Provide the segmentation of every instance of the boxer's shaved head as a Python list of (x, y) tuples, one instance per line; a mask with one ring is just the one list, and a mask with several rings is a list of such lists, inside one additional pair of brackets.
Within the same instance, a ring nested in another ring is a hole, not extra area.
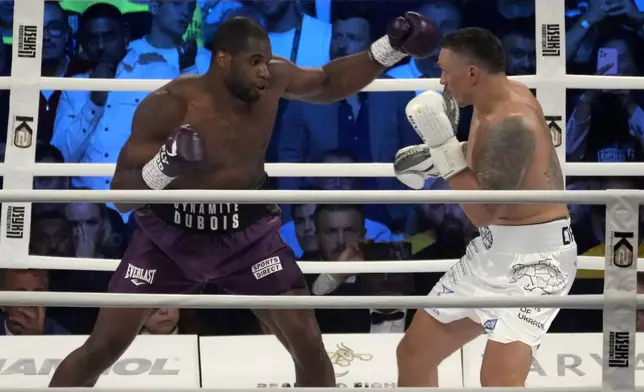
[(250, 103), (258, 101), (262, 93), (267, 90), (269, 77), (268, 64), (272, 57), (272, 51), (270, 41), (267, 33), (261, 26), (250, 18), (242, 17), (233, 17), (220, 25), (213, 39), (212, 46), (212, 64), (216, 69), (216, 74), (223, 79), (226, 86), (232, 95), (243, 102)]
[(213, 55), (220, 51), (222, 51), (234, 56), (244, 51), (248, 50), (249, 42), (253, 39), (269, 41), (269, 37), (265, 30), (257, 23), (251, 19), (246, 17), (234, 17), (222, 23), (218, 28), (213, 38), (211, 48)]
[(481, 28), (470, 27), (472, 28), (463, 28), (445, 36), (441, 43), (441, 49), (447, 49), (456, 54), (467, 58), (476, 66), (489, 73), (500, 73), (505, 72), (505, 56), (501, 41), (493, 34), (489, 31)]

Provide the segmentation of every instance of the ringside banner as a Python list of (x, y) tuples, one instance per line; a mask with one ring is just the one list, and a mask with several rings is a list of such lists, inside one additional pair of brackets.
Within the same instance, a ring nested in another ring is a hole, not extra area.
[[(198, 337), (188, 335), (172, 335), (162, 336), (140, 335), (118, 361), (99, 378), (96, 387), (123, 388), (141, 387), (158, 388), (200, 388), (199, 370)], [(47, 386), (56, 368), (65, 356), (85, 342), (86, 336), (0, 336), (0, 388), (35, 388)]]
[[(294, 382), (293, 363), (289, 355), (274, 336), (208, 337), (200, 338), (200, 346), (203, 388), (255, 388), (292, 387)], [(383, 388), (396, 387), (397, 373), (396, 348), (403, 334), (339, 334), (323, 336), (326, 350), (334, 366), (338, 386), (345, 388)], [(457, 352), (446, 360), (439, 369), (440, 387), (462, 387), (461, 366), (461, 354)]]
[[(527, 380), (526, 387), (598, 387), (602, 385), (602, 371), (603, 333), (582, 333), (578, 334), (546, 334), (534, 360)], [(481, 336), (465, 346), (463, 350), (464, 387), (480, 387), (479, 376), (482, 357), (487, 339)], [(634, 365), (636, 373), (636, 385), (644, 385), (644, 333), (638, 333)]]

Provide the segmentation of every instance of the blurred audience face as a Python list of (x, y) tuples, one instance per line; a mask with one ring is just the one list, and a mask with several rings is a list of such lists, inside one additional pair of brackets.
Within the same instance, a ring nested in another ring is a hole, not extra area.
[(295, 232), (299, 243), (302, 249), (306, 253), (318, 251), (318, 245), (314, 217), (314, 213), (316, 208), (316, 204), (305, 204), (303, 205), (294, 205), (292, 208), (292, 214), (295, 228)]
[[(421, 14), (435, 22), (443, 36), (453, 32), (461, 28), (462, 20), (462, 16), (458, 8), (449, 1), (441, 1), (443, 2), (432, 3), (423, 5), (418, 11)], [(441, 71), (437, 64), (439, 50), (437, 49), (433, 54), (426, 58), (422, 59), (416, 59), (417, 66), (424, 76), (440, 78)]]
[(95, 63), (106, 62), (113, 64), (117, 63), (125, 56), (127, 45), (127, 40), (125, 32), (119, 21), (107, 17), (89, 20), (85, 26), (81, 26), (82, 32), (80, 36), (81, 44), (88, 60)]
[(282, 18), (286, 13), (291, 5), (292, 0), (272, 0), (268, 1), (264, 0), (254, 0), (251, 4), (255, 7), (269, 20), (274, 23)]
[(506, 71), (508, 75), (519, 75), (534, 74), (536, 71), (536, 50), (534, 38), (521, 35), (518, 33), (512, 33), (503, 37), (502, 41), (506, 57)]
[(150, 3), (150, 12), (154, 15), (152, 23), (158, 27), (160, 31), (171, 37), (173, 40), (179, 42), (192, 22), (193, 15), (196, 8), (196, 1), (192, 0), (181, 0), (167, 1), (155, 0)]
[[(355, 178), (331, 177), (318, 177), (315, 181), (322, 190), (352, 190), (359, 189), (359, 179)], [(355, 160), (347, 156), (326, 156), (322, 161), (322, 163), (355, 163)]]
[(179, 309), (173, 308), (162, 308), (157, 310), (152, 314), (144, 325), (143, 330), (148, 333), (154, 335), (172, 334), (178, 326), (180, 315)]
[[(468, 241), (475, 229), (459, 204), (423, 204), (419, 206), (424, 217), (434, 230), (437, 240), (444, 244), (460, 243)], [(449, 190), (447, 182), (439, 178), (432, 186), (431, 189), (444, 190)]]
[(535, 10), (535, 0), (497, 0), (497, 8), (498, 12), (506, 18), (510, 19), (527, 18), (534, 16)]
[(42, 61), (58, 60), (61, 59), (65, 56), (65, 49), (69, 35), (69, 27), (67, 21), (66, 16), (59, 6), (50, 3), (46, 3), (44, 13), (44, 36), (42, 54)]
[(99, 205), (91, 203), (70, 203), (65, 206), (65, 218), (72, 226), (74, 232), (74, 236), (77, 240), (84, 237), (88, 239), (92, 240), (96, 243), (100, 243), (103, 229), (103, 219)]
[[(10, 333), (16, 335), (41, 335), (44, 333), (45, 311), (45, 307), (36, 307), (19, 306), (15, 307), (5, 307), (6, 324)], [(4, 280), (4, 290), (9, 291), (47, 291), (47, 283), (46, 272), (42, 270), (6, 270)]]
[(630, 47), (626, 41), (616, 39), (608, 41), (604, 44), (604, 47), (612, 48), (617, 49), (618, 53), (618, 65), (617, 74), (620, 76), (635, 76), (639, 74), (633, 58), (633, 54)]
[(72, 257), (74, 249), (72, 239), (73, 233), (70, 224), (63, 218), (48, 217), (36, 219), (32, 228), (32, 234), (30, 246), (30, 252), (37, 255), (47, 256)]
[(348, 246), (355, 245), (365, 240), (365, 235), (364, 218), (358, 211), (347, 209), (348, 210), (328, 211), (322, 211), (317, 217), (316, 227), (319, 249), (323, 260), (331, 261), (335, 261), (339, 260), (340, 253)]
[(341, 57), (358, 53), (367, 49), (371, 43), (369, 22), (365, 19), (361, 18), (348, 18), (350, 19), (336, 21), (334, 25), (330, 47), (331, 53), (331, 59), (335, 59)]

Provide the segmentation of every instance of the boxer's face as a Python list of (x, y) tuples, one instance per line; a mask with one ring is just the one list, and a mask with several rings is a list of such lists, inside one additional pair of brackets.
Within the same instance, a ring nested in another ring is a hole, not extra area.
[(325, 261), (338, 261), (341, 252), (348, 246), (357, 244), (365, 239), (364, 218), (356, 211), (348, 209), (349, 210), (328, 211), (324, 211), (319, 214), (317, 218), (316, 227), (320, 253)]
[(438, 62), (441, 72), (440, 83), (450, 92), (457, 102), (460, 107), (465, 107), (473, 104), (473, 88), (478, 82), (479, 72), (478, 68), (471, 63), (466, 56), (458, 54), (448, 48), (443, 48), (440, 52)]
[(269, 84), (270, 73), (268, 69), (268, 64), (272, 56), (270, 41), (262, 39), (250, 38), (248, 43), (247, 50), (241, 52), (231, 57), (224, 67), (226, 73), (225, 82), (230, 92), (239, 99), (247, 103), (252, 103), (257, 102), (260, 98), (269, 88)]

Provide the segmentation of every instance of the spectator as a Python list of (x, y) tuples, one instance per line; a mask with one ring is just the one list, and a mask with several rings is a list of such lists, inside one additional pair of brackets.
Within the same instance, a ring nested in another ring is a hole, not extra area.
[[(64, 91), (57, 112), (52, 144), (59, 148), (67, 162), (98, 163), (111, 163), (115, 162), (121, 149), (130, 135), (130, 126), (137, 106), (149, 92)], [(144, 54), (134, 49), (128, 50), (126, 56), (127, 34), (120, 11), (114, 6), (99, 3), (88, 8), (81, 18), (79, 41), (93, 66), (92, 72), (75, 75), (76, 78), (100, 78), (139, 79), (152, 77), (169, 78), (176, 76), (175, 70), (163, 61), (159, 61), (157, 54)], [(73, 179), (75, 188), (108, 189), (111, 179), (106, 177), (85, 177)], [(122, 214), (125, 221), (129, 214)], [(112, 203), (108, 203), (109, 208), (114, 208)]]
[(568, 73), (594, 73), (594, 70), (588, 70), (584, 65), (593, 61), (592, 56), (596, 55), (596, 51), (592, 49), (598, 36), (608, 31), (617, 29), (637, 32), (640, 38), (644, 38), (644, 14), (640, 11), (632, 0), (621, 0), (610, 3), (602, 0), (588, 0), (588, 6), (583, 13), (566, 33), (566, 54)]
[[(33, 188), (39, 190), (65, 190), (70, 188), (70, 181), (68, 177), (52, 176), (50, 177), (34, 177), (33, 184)], [(64, 159), (61, 152), (55, 147), (51, 145), (38, 143), (36, 146), (36, 163), (64, 163)], [(32, 206), (32, 213), (35, 215), (50, 213), (61, 213), (63, 204), (57, 203), (34, 203)]]
[[(67, 46), (71, 36), (71, 29), (68, 23), (66, 14), (57, 1), (46, 1), (44, 13), (42, 56), (42, 76), (51, 77), (69, 77), (80, 72), (84, 72), (89, 68), (89, 64), (82, 60), (67, 55)], [(61, 90), (42, 90), (40, 96), (37, 137), (38, 141), (44, 144), (50, 144), (54, 130), (54, 125), (57, 108), (61, 94)]]
[[(317, 204), (299, 204), (291, 206), (293, 220), (282, 225), (280, 232), (282, 239), (294, 252), (298, 259), (308, 260), (318, 252), (318, 246), (315, 228), (314, 215)], [(302, 187), (301, 190), (317, 190), (320, 188), (314, 187)]]
[(51, 210), (46, 212), (42, 212), (38, 214), (32, 214), (31, 239), (30, 237), (29, 251), (31, 255), (61, 257), (74, 257), (74, 244), (72, 240), (73, 234), (71, 225), (64, 218), (58, 210)]
[[(157, 54), (175, 69), (175, 77), (181, 74), (204, 74), (209, 68), (211, 57), (210, 51), (201, 47), (197, 46), (196, 37), (192, 36), (184, 40), (184, 36), (192, 20), (196, 7), (196, 0), (174, 1), (151, 0), (149, 6), (150, 13), (153, 15), (151, 27), (149, 33), (143, 38), (130, 42), (129, 49), (133, 49), (139, 54)], [(147, 56), (146, 61), (160, 61), (159, 56)], [(148, 74), (147, 78), (159, 78), (159, 74)]]
[(329, 62), (329, 49), (332, 33), (331, 25), (302, 13), (297, 2), (289, 0), (273, 0), (269, 1), (257, 0), (250, 0), (251, 5), (261, 12), (265, 19), (273, 54), (288, 59), (301, 67), (319, 67)]
[[(45, 307), (12, 306), (3, 308), (0, 314), (0, 323), (4, 323), (4, 328), (0, 328), (0, 335), (67, 335), (70, 333), (53, 320), (47, 317)], [(43, 270), (23, 269), (10, 269), (4, 271), (4, 279), (3, 289), (6, 291), (48, 291), (49, 286), (48, 281), (47, 272)]]
[(124, 245), (124, 240), (121, 234), (112, 228), (112, 219), (108, 216), (113, 213), (100, 204), (86, 203), (70, 203), (65, 206), (64, 211), (65, 219), (72, 225), (73, 233), (73, 240), (75, 248), (75, 256), (83, 258), (112, 258), (114, 259), (122, 257)]
[(536, 57), (535, 34), (534, 26), (528, 26), (529, 28), (517, 28), (507, 31), (502, 35), (501, 39), (506, 57), (506, 73), (509, 75), (527, 75), (536, 73)]
[[(367, 247), (375, 245), (365, 244), (365, 219), (358, 205), (319, 205), (316, 211), (315, 219), (319, 248), (318, 260), (327, 262), (342, 261), (365, 261)], [(315, 311), (323, 333), (382, 332), (403, 332), (405, 325), (405, 311), (398, 311), (353, 309), (343, 310), (320, 310)], [(394, 285), (388, 284), (387, 279), (380, 276), (359, 276), (343, 274), (322, 274), (309, 276), (312, 295), (383, 295), (383, 288), (389, 295), (404, 294), (410, 287), (409, 281), (405, 279), (399, 280), (393, 279)], [(386, 248), (388, 244), (377, 244)], [(401, 281), (409, 283), (401, 286)], [(377, 258), (387, 258), (385, 255)]]
[(160, 308), (155, 311), (148, 319), (141, 330), (140, 334), (159, 335), (176, 335), (179, 331), (180, 311), (176, 308)]

